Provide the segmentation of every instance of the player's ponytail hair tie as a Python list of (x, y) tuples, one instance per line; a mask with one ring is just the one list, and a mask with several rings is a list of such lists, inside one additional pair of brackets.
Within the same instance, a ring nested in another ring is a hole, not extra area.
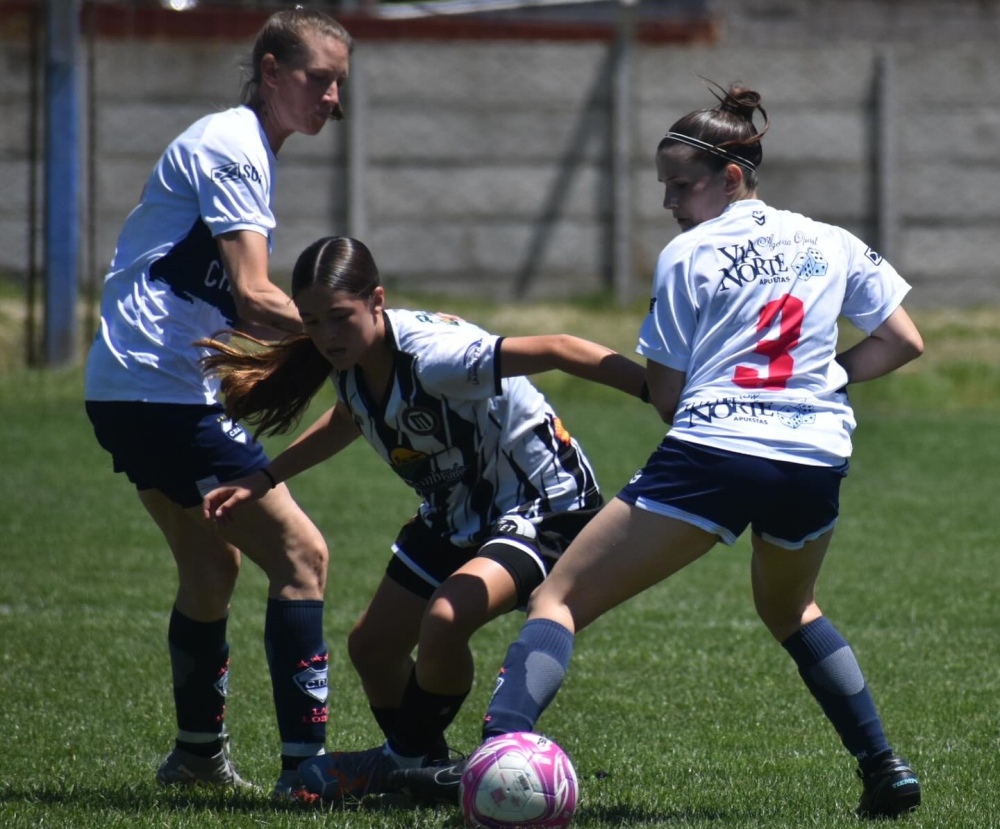
[(766, 121), (766, 112), (761, 105), (761, 96), (755, 91), (736, 86), (725, 92), (724, 96), (719, 99), (718, 109), (723, 112), (727, 112), (745, 120), (752, 122), (755, 112), (760, 111)]
[(752, 171), (756, 171), (756, 164), (732, 153), (723, 148), (714, 145), (696, 138), (679, 133), (673, 132), (667, 132), (664, 137), (717, 156), (736, 164), (748, 170)]

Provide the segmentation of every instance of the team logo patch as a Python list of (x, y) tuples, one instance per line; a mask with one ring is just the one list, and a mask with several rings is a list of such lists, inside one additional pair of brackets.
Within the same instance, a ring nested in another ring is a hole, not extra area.
[(224, 699), (228, 697), (228, 684), (229, 674), (227, 668), (218, 678), (213, 685), (217, 693)]
[(479, 379), (478, 372), (482, 355), (482, 339), (478, 339), (467, 347), (463, 360), (466, 367), (468, 381), (474, 385), (479, 385)]
[(796, 429), (804, 425), (812, 424), (816, 420), (815, 408), (809, 404), (798, 404), (796, 405), (779, 406), (774, 408), (781, 423), (789, 428)]
[(869, 246), (866, 250), (865, 255), (873, 264), (877, 266), (881, 264), (884, 258), (876, 251)]
[(235, 181), (241, 178), (241, 169), (239, 163), (234, 162), (212, 169), (212, 178), (217, 182)]
[(504, 678), (505, 668), (501, 667), (499, 674), (496, 680), (494, 689), (491, 695), (490, 701), (492, 702), (493, 699), (499, 691), (505, 682)]
[(798, 253), (791, 264), (792, 269), (801, 279), (808, 279), (815, 276), (823, 276), (827, 274), (829, 265), (824, 255), (817, 248), (809, 247), (806, 251)]
[(439, 429), (439, 420), (437, 415), (430, 409), (423, 407), (411, 407), (404, 411), (401, 418), (404, 426), (407, 430), (419, 435), (430, 435)]
[(766, 221), (766, 216), (764, 212), (760, 210), (754, 210), (752, 213), (752, 217), (755, 222), (759, 225), (764, 225)]
[(493, 527), (493, 535), (514, 536), (529, 539), (533, 539), (537, 538), (537, 531), (533, 523), (523, 517), (516, 515), (507, 515), (496, 521)]
[(224, 433), (232, 440), (237, 443), (244, 445), (248, 444), (248, 435), (241, 425), (224, 416), (219, 418), (219, 422)]
[(261, 175), (254, 165), (250, 164), (241, 164), (237, 162), (231, 162), (212, 169), (212, 176), (213, 180), (220, 183), (245, 179), (255, 182), (261, 182)]
[(641, 478), (643, 474), (643, 470), (641, 469), (635, 473), (629, 480), (629, 484), (633, 484), (637, 482)]
[(294, 676), (294, 680), (302, 692), (321, 703), (326, 703), (328, 696), (328, 671), (326, 667), (318, 669), (310, 667)]

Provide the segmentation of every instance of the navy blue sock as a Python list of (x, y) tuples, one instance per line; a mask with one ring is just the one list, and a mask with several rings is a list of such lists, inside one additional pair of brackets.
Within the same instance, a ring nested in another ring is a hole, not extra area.
[(882, 723), (855, 656), (849, 645), (833, 625), (823, 616), (806, 625), (783, 642), (783, 646), (795, 661), (805, 683), (838, 733), (846, 749), (860, 761), (889, 749)]
[(568, 629), (557, 623), (546, 619), (537, 619), (526, 622), (517, 641), (510, 646), (499, 675), (494, 693), (489, 704), (482, 731), (483, 739), (506, 733), (533, 730), (538, 719), (554, 698), (562, 683), (572, 654), (574, 636)]
[(323, 637), (323, 602), (319, 600), (285, 600), (270, 598), (267, 605), (264, 635), (280, 738), (283, 768), (296, 768), (303, 759), (316, 755), (324, 748), (328, 715), (328, 652)]
[(221, 751), (228, 684), (229, 646), (226, 640), (227, 618), (205, 623), (190, 619), (173, 608), (168, 629), (168, 641), (172, 669), (174, 697), (178, 729), (177, 746), (198, 755), (211, 756)]

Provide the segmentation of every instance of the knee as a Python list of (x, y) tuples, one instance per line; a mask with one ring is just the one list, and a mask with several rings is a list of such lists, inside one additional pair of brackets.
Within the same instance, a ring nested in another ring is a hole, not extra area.
[(442, 597), (436, 597), (431, 600), (422, 619), (419, 638), (420, 653), (430, 655), (443, 649), (448, 650), (467, 645), (472, 635), (481, 625), (480, 620), (473, 618), (450, 599)]
[(776, 641), (783, 642), (802, 627), (820, 616), (821, 612), (815, 603), (807, 603), (809, 604), (784, 607), (777, 607), (758, 604), (756, 608), (759, 617)]
[(293, 548), (290, 557), (292, 561), (295, 582), (299, 590), (305, 593), (314, 594), (313, 598), (322, 598), (325, 592), (329, 557), (328, 548), (321, 535), (317, 532), (304, 539)]

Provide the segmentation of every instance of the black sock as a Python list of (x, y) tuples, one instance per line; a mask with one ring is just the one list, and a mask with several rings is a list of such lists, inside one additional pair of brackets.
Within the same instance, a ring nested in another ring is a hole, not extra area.
[(395, 729), (399, 713), (399, 709), (395, 707), (379, 707), (368, 705), (376, 721), (384, 736), (388, 739)]
[(173, 679), (173, 689), (178, 729), (177, 747), (201, 756), (212, 756), (222, 750), (222, 737), (228, 687), (229, 646), (226, 640), (227, 618), (205, 623), (190, 619), (174, 608), (171, 614), (168, 630), (168, 639)]
[(468, 694), (468, 691), (458, 694), (439, 694), (430, 692), (422, 688), (417, 681), (415, 668), (411, 673), (403, 697), (395, 730), (389, 738), (389, 745), (392, 750), (405, 757), (416, 757), (435, 753), (440, 755), (444, 732), (454, 719)]

